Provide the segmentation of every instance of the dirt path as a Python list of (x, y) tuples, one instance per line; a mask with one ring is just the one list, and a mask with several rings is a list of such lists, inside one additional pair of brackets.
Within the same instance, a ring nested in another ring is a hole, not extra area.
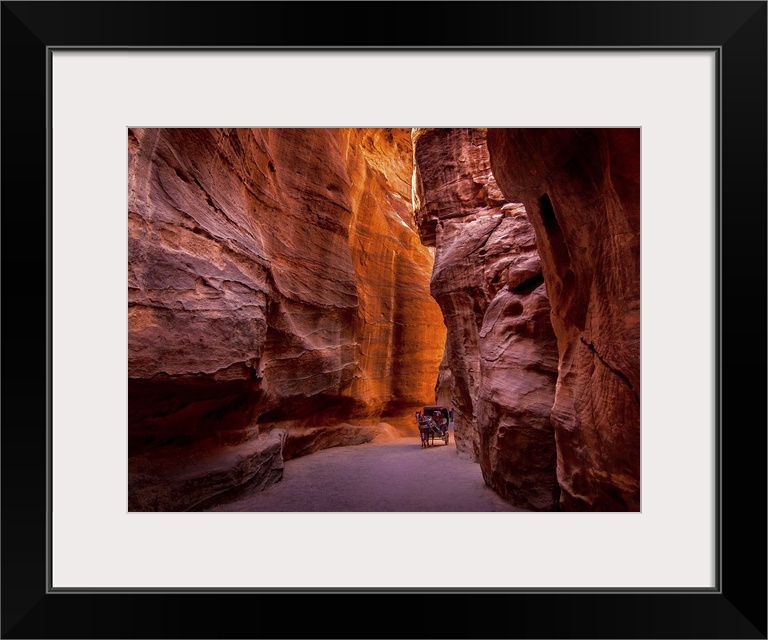
[(478, 464), (457, 457), (453, 440), (447, 446), (442, 443), (422, 450), (418, 436), (390, 441), (327, 449), (287, 462), (282, 480), (266, 490), (214, 507), (211, 511), (305, 512), (328, 511), (361, 512), (461, 512), (522, 511), (505, 502), (484, 483)]

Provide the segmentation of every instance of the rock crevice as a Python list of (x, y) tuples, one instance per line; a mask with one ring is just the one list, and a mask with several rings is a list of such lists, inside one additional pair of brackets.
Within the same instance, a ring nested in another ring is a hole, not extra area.
[(640, 399), (638, 393), (633, 389), (632, 384), (628, 376), (607, 362), (597, 351), (593, 343), (588, 342), (581, 336), (580, 340), (589, 350), (593, 352), (600, 362), (624, 382), (632, 392), (639, 404)]

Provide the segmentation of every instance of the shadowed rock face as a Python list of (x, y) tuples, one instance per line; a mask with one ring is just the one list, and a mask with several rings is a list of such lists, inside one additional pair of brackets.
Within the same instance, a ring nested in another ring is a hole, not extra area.
[(535, 229), (559, 352), (559, 373), (552, 418), (556, 436), (558, 457), (557, 475), (561, 490), (561, 508), (569, 510), (639, 511), (640, 489), (640, 206), (640, 129), (490, 129), (487, 135), (493, 173), (507, 199), (522, 202)]
[[(410, 130), (334, 129), (134, 129), (129, 131), (129, 449), (132, 468), (151, 478), (152, 458), (240, 445), (257, 451), (253, 442), (278, 427), (285, 430), (283, 453), (298, 455), (326, 446), (363, 442), (387, 431), (380, 421), (413, 429), (412, 412), (432, 400), (445, 337), (441, 315), (427, 288), (433, 259), (414, 231), (411, 213), (412, 156)], [(151, 501), (134, 496), (134, 508), (145, 508)], [(202, 490), (199, 502), (212, 497)]]
[(557, 346), (549, 317), (550, 311), (534, 232), (522, 205), (505, 200), (491, 173), (485, 131), (477, 129), (423, 129), (414, 131), (415, 176), (415, 215), (423, 243), (436, 248), (431, 292), (441, 307), (448, 332), (437, 397), (454, 406), (456, 450), (480, 463), (486, 483), (514, 504), (528, 509), (549, 510), (557, 508), (559, 492), (556, 476), (556, 448), (550, 413), (554, 398), (557, 369)]

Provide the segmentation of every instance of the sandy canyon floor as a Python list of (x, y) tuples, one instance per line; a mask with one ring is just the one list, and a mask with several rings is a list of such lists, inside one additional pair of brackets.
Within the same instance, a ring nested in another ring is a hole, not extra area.
[(212, 511), (243, 512), (481, 512), (522, 511), (504, 501), (484, 483), (479, 465), (457, 456), (452, 438), (447, 446), (441, 441), (426, 449), (421, 448), (418, 436), (382, 442), (326, 449), (307, 456), (291, 460), (286, 463), (282, 480), (264, 491), (250, 494), (208, 510)]

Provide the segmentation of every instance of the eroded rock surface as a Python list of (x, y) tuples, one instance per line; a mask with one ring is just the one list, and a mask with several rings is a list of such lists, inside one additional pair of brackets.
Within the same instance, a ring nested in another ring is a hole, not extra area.
[(487, 135), (493, 173), (507, 199), (522, 202), (535, 229), (559, 352), (559, 374), (552, 416), (558, 448), (557, 476), (561, 489), (561, 508), (571, 510), (637, 511), (640, 499), (640, 144), (639, 129), (490, 129)]
[(167, 447), (130, 457), (129, 511), (179, 511), (198, 510), (218, 504), (222, 500), (235, 499), (245, 491), (256, 491), (270, 486), (281, 479), (284, 467), (283, 451), (286, 431), (277, 429), (246, 442), (231, 446), (212, 447), (206, 441), (183, 447)]
[(412, 413), (432, 399), (445, 336), (441, 314), (428, 289), (433, 257), (413, 229), (411, 210), (412, 153), (409, 129), (134, 129), (129, 131), (129, 444), (131, 477), (148, 477), (151, 456), (185, 455), (200, 443), (199, 451), (214, 451), (217, 447), (249, 446), (274, 428), (284, 428), (286, 454), (308, 453), (318, 447), (360, 442), (392, 431), (381, 422), (413, 431)]
[(435, 263), (430, 290), (442, 309), (447, 331), (445, 358), (441, 367), (437, 398), (449, 399), (454, 409), (456, 447), (460, 454), (479, 461), (486, 482), (508, 500), (523, 508), (546, 510), (557, 508), (559, 492), (556, 476), (556, 448), (550, 413), (554, 398), (557, 369), (557, 345), (548, 315), (550, 311), (533, 228), (527, 219), (524, 205), (507, 200), (499, 189), (491, 172), (484, 129), (422, 129), (414, 131), (415, 186), (415, 215), (423, 243), (435, 247)]

